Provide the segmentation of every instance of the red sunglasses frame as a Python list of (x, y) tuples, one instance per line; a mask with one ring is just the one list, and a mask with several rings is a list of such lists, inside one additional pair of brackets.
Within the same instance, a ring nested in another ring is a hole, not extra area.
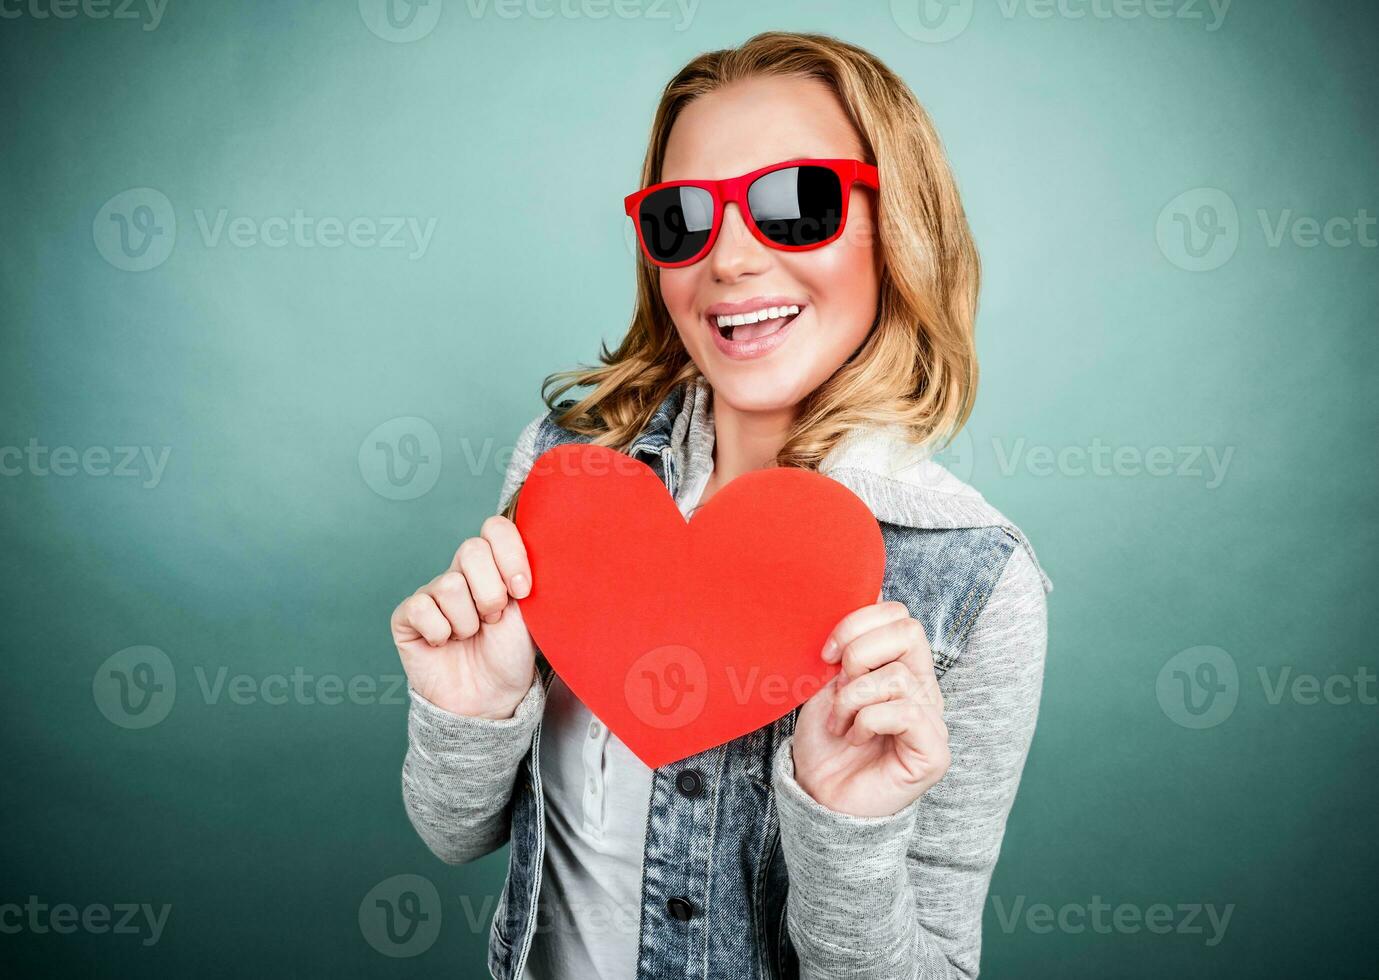
[[(768, 247), (782, 251), (797, 252), (819, 248), (838, 240), (846, 226), (852, 186), (855, 182), (879, 191), (879, 175), (876, 167), (855, 159), (798, 159), (776, 163), (733, 178), (718, 180), (686, 180), (657, 183), (625, 197), (625, 212), (633, 221), (642, 254), (651, 264), (661, 268), (680, 268), (698, 262), (712, 250), (722, 226), (722, 217), (726, 203), (735, 203), (754, 237)], [(763, 176), (776, 171), (803, 166), (821, 167), (830, 170), (839, 178), (842, 198), (842, 211), (836, 232), (827, 239), (804, 245), (784, 245), (770, 239), (758, 227), (747, 200), (747, 191), (751, 184)], [(646, 246), (637, 212), (644, 199), (654, 193), (665, 189), (685, 186), (695, 187), (708, 191), (713, 201), (714, 210), (709, 236), (701, 250), (690, 258), (676, 262), (663, 262), (654, 258)]]

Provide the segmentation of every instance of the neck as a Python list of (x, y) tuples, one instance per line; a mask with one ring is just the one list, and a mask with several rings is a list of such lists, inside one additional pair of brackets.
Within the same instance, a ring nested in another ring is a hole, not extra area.
[(713, 415), (715, 435), (713, 485), (722, 487), (738, 476), (770, 465), (786, 441), (796, 416), (796, 408), (792, 406), (769, 412), (743, 412), (721, 402), (715, 397), (713, 401)]

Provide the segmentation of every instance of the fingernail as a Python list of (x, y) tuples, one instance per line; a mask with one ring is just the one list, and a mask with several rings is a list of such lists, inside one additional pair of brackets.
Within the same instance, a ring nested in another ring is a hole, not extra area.
[(836, 639), (830, 635), (824, 646), (822, 653), (822, 658), (825, 662), (832, 663), (838, 659), (838, 645)]
[(529, 591), (529, 583), (527, 577), (522, 574), (518, 574), (513, 577), (512, 583), (515, 597), (520, 598), (526, 597)]
[(485, 622), (490, 624), (497, 623), (501, 617), (501, 613), (492, 613), (484, 616), (483, 618)]

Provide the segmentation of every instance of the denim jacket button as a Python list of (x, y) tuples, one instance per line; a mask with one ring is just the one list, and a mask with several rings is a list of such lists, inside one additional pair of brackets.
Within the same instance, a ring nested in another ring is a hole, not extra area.
[(694, 906), (688, 899), (681, 897), (672, 897), (667, 902), (667, 907), (671, 917), (681, 922), (690, 920), (694, 914)]
[(676, 785), (678, 789), (684, 796), (693, 798), (699, 796), (703, 791), (703, 779), (698, 769), (688, 769), (679, 773), (676, 778)]

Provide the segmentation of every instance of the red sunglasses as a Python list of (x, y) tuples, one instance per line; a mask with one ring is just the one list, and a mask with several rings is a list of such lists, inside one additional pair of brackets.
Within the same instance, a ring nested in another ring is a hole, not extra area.
[(841, 235), (846, 221), (851, 188), (855, 182), (879, 190), (878, 168), (854, 159), (803, 159), (780, 162), (737, 177), (721, 180), (663, 181), (625, 197), (625, 211), (634, 221), (642, 251), (652, 264), (664, 268), (682, 267), (698, 261), (711, 250), (721, 226), (724, 207), (729, 202), (736, 203), (753, 235), (766, 246), (786, 251), (803, 251), (828, 245)]

